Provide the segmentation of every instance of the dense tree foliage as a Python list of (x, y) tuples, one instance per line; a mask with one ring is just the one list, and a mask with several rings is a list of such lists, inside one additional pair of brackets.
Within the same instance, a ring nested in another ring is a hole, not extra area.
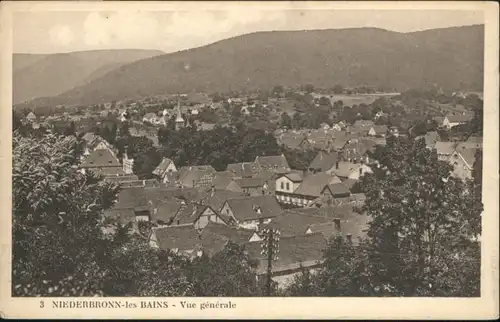
[[(461, 267), (463, 263), (479, 262), (479, 252), (472, 252), (476, 257), (468, 255), (471, 249), (476, 249), (480, 228), (482, 206), (481, 201), (471, 183), (449, 176), (452, 169), (450, 165), (437, 159), (436, 153), (425, 148), (424, 140), (410, 141), (391, 139), (381, 153), (380, 168), (375, 175), (366, 177), (364, 182), (367, 199), (364, 210), (371, 219), (368, 235), (371, 241), (373, 261), (380, 262), (381, 267), (376, 271), (382, 294), (389, 287), (391, 294), (410, 295), (460, 295), (471, 284), (479, 289), (479, 280), (475, 278), (480, 265), (468, 271), (455, 271), (452, 267)], [(395, 260), (395, 253), (401, 265), (396, 271), (389, 263)], [(468, 282), (463, 285), (455, 279), (462, 277)], [(467, 279), (464, 274), (470, 274)]]
[(223, 250), (211, 257), (204, 255), (194, 260), (188, 268), (188, 272), (189, 278), (192, 282), (192, 290), (194, 296), (211, 296), (215, 297), (226, 296), (258, 296), (260, 291), (259, 285), (256, 282), (255, 276), (253, 273), (257, 263), (249, 257), (245, 252), (244, 247), (230, 242), (226, 246)]
[(293, 129), (301, 129), (306, 128), (311, 129), (315, 129), (319, 128), (322, 123), (325, 123), (329, 125), (333, 125), (333, 121), (330, 117), (330, 107), (321, 106), (306, 112), (297, 112), (293, 115), (291, 124)]
[(470, 123), (470, 133), (482, 136), (483, 134), (483, 102), (480, 98), (475, 95), (469, 95), (464, 103), (467, 108), (471, 109), (474, 113), (474, 117)]
[(159, 141), (161, 145), (160, 152), (162, 156), (171, 158), (177, 166), (192, 165), (211, 165), (217, 170), (225, 170), (227, 164), (246, 161), (253, 161), (256, 156), (280, 154), (280, 149), (272, 133), (268, 133), (263, 130), (243, 126), (235, 129), (228, 127), (216, 127), (212, 130), (206, 131), (200, 131), (190, 128), (185, 128), (178, 131), (165, 128), (161, 128), (158, 132)]
[(284, 112), (281, 114), (280, 125), (283, 128), (288, 128), (288, 129), (292, 128), (292, 119), (287, 112)]
[(162, 159), (161, 155), (157, 148), (153, 146), (153, 141), (147, 138), (142, 136), (138, 137), (130, 136), (127, 142), (127, 151), (128, 157), (134, 159), (134, 165), (133, 170), (136, 175), (141, 179), (147, 179), (152, 178), (152, 173), (157, 166), (161, 163)]
[(250, 296), (259, 294), (259, 289), (252, 270), (255, 264), (240, 246), (231, 244), (211, 258), (204, 257), (193, 260), (151, 247), (143, 236), (132, 233), (130, 225), (123, 226), (108, 217), (105, 221), (102, 213), (114, 203), (118, 190), (117, 186), (106, 182), (92, 173), (84, 174), (78, 171), (77, 165), (79, 158), (77, 137), (46, 134), (41, 138), (34, 136), (23, 136), (16, 130), (13, 143), (13, 255), (12, 291), (15, 296), (205, 296)]
[(304, 269), (301, 274), (296, 275), (291, 285), (287, 288), (286, 292), (292, 296), (356, 296), (358, 297), (372, 295), (371, 285), (370, 285), (367, 254), (362, 247), (355, 247), (350, 243), (339, 237), (333, 237), (329, 242), (324, 252), (324, 266), (318, 271), (314, 272)]
[(115, 120), (107, 122), (103, 122), (99, 128), (97, 130), (96, 134), (100, 136), (104, 139), (111, 144), (115, 144), (117, 133), (118, 128), (117, 121)]
[(480, 194), (482, 190), (482, 185), (483, 165), (483, 150), (481, 149), (477, 149), (476, 151), (474, 165), (473, 163), (473, 168), (472, 175), (474, 184), (476, 185), (479, 191)]
[(78, 143), (75, 137), (62, 137), (50, 134), (42, 138), (24, 137), (15, 131), (13, 138), (13, 267), (12, 279), (13, 295), (89, 295), (100, 294), (99, 282), (105, 270), (100, 264), (106, 256), (107, 242), (100, 229), (100, 213), (115, 201), (116, 187), (90, 174), (85, 175), (77, 171), (76, 165), (79, 159), (78, 150)]
[[(451, 165), (437, 159), (436, 152), (426, 149), (424, 140), (409, 140), (402, 138), (388, 138), (386, 147), (379, 146), (374, 154), (379, 164), (371, 175), (363, 176), (362, 189), (367, 199), (360, 211), (370, 217), (367, 239), (358, 246), (338, 245), (325, 254), (326, 265), (313, 279), (311, 286), (307, 286), (319, 294), (360, 296), (366, 294), (381, 296), (480, 296), (480, 245), (478, 240), (481, 230), (481, 220), (482, 206), (480, 193), (471, 181), (464, 182), (451, 176)], [(298, 294), (305, 288), (301, 284), (306, 277), (299, 277), (291, 289)], [(332, 260), (336, 265), (327, 265)]]
[(109, 296), (146, 296), (150, 297), (183, 296), (192, 294), (191, 287), (192, 283), (188, 279), (186, 275), (183, 271), (184, 267), (189, 264), (186, 258), (164, 251), (153, 248), (143, 239), (137, 236), (129, 236), (123, 227), (121, 239), (116, 237), (108, 256), (108, 264), (105, 277), (102, 283), (102, 287), (104, 295)]
[(333, 88), (333, 92), (336, 94), (341, 94), (344, 90), (343, 86), (339, 85), (335, 85)]

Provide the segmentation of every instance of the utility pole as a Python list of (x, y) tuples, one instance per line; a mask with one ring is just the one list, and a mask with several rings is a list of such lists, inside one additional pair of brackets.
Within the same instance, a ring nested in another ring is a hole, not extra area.
[(271, 296), (272, 272), (272, 264), (273, 260), (279, 259), (277, 255), (279, 251), (279, 239), (280, 231), (273, 229), (265, 229), (261, 232), (263, 232), (263, 239), (261, 245), (262, 248), (261, 255), (267, 256), (267, 273), (266, 290), (267, 296)]

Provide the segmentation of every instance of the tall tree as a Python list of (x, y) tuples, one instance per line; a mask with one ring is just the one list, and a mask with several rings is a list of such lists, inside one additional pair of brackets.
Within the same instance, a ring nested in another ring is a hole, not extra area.
[(136, 175), (141, 179), (147, 179), (152, 178), (152, 173), (161, 161), (162, 159), (160, 154), (156, 147), (153, 146), (153, 141), (143, 136), (137, 137), (129, 136), (126, 144), (128, 157), (134, 159), (134, 165), (133, 170)]
[(313, 92), (314, 90), (314, 85), (310, 84), (307, 84), (303, 86), (303, 90), (307, 93), (309, 94)]
[(108, 254), (108, 258), (105, 278), (103, 279), (102, 286), (103, 293), (108, 296), (131, 296), (154, 297), (181, 296), (193, 295), (191, 285), (192, 285), (184, 271), (190, 265), (188, 261), (180, 256), (167, 251), (160, 250), (152, 247), (142, 238), (136, 235), (131, 236), (127, 233), (128, 229), (124, 229), (120, 241), (115, 237), (113, 246)]
[(254, 271), (257, 263), (249, 257), (245, 252), (244, 247), (230, 242), (225, 247), (222, 251), (211, 257), (205, 255), (194, 260), (190, 268), (189, 273), (193, 291), (196, 296), (213, 296), (217, 297), (224, 296), (257, 296), (261, 293), (255, 278)]
[(333, 88), (333, 92), (336, 94), (341, 94), (343, 91), (344, 90), (342, 86), (340, 85), (335, 85)]
[(354, 246), (352, 243), (340, 237), (333, 237), (329, 242), (323, 254), (324, 264), (320, 270), (314, 273), (304, 269), (294, 280), (292, 284), (287, 288), (288, 293), (293, 296), (365, 296), (373, 294), (370, 287), (369, 272), (367, 268), (368, 264), (366, 253), (363, 247)]
[(479, 189), (479, 193), (481, 193), (482, 189), (482, 184), (483, 164), (482, 166), (483, 160), (483, 153), (482, 149), (477, 149), (476, 151), (474, 165), (473, 163), (473, 168), (472, 175), (474, 183), (477, 187)]
[(437, 152), (426, 149), (424, 140), (409, 140), (402, 138), (389, 138), (385, 147), (378, 154), (379, 168), (375, 168), (375, 174), (364, 176), (363, 187), (367, 200), (362, 210), (371, 218), (368, 233), (370, 240), (370, 262), (377, 268), (372, 271), (374, 284), (381, 295), (427, 296), (448, 296), (477, 295), (479, 291), (479, 252), (474, 252), (478, 245), (482, 207), (481, 200), (470, 182), (464, 182), (451, 176), (452, 166), (437, 159)]
[(14, 132), (13, 141), (13, 265), (12, 280), (13, 294), (20, 296), (32, 296), (37, 295), (48, 296), (61, 295), (59, 296), (97, 295), (101, 294), (100, 282), (105, 271), (102, 265), (108, 248), (108, 241), (104, 236), (100, 228), (102, 210), (110, 207), (116, 198), (117, 186), (104, 182), (92, 174), (83, 174), (77, 170), (78, 154), (78, 142), (74, 136), (62, 137), (48, 133), (41, 138), (24, 137)]
[(292, 127), (292, 120), (291, 118), (287, 112), (283, 112), (281, 115), (281, 118), (280, 123), (281, 127), (285, 127), (289, 129)]

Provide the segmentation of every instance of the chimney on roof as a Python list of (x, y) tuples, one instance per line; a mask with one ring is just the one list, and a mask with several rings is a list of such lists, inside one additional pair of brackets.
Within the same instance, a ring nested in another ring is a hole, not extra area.
[(192, 186), (194, 189), (195, 185), (195, 180), (192, 180)]
[(213, 184), (211, 187), (211, 197), (213, 197), (215, 193), (215, 187)]
[(341, 227), (340, 220), (339, 218), (336, 218), (334, 219), (335, 229), (340, 232), (341, 231)]
[(348, 233), (347, 235), (346, 233), (346, 238), (348, 243), (351, 244), (352, 244), (352, 234)]

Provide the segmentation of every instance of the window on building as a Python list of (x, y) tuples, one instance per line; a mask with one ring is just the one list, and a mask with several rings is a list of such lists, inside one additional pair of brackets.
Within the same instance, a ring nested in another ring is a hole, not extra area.
[(287, 181), (286, 186), (286, 190), (289, 191), (290, 189), (290, 185)]
[(281, 188), (283, 191), (284, 187), (284, 182), (281, 182)]

